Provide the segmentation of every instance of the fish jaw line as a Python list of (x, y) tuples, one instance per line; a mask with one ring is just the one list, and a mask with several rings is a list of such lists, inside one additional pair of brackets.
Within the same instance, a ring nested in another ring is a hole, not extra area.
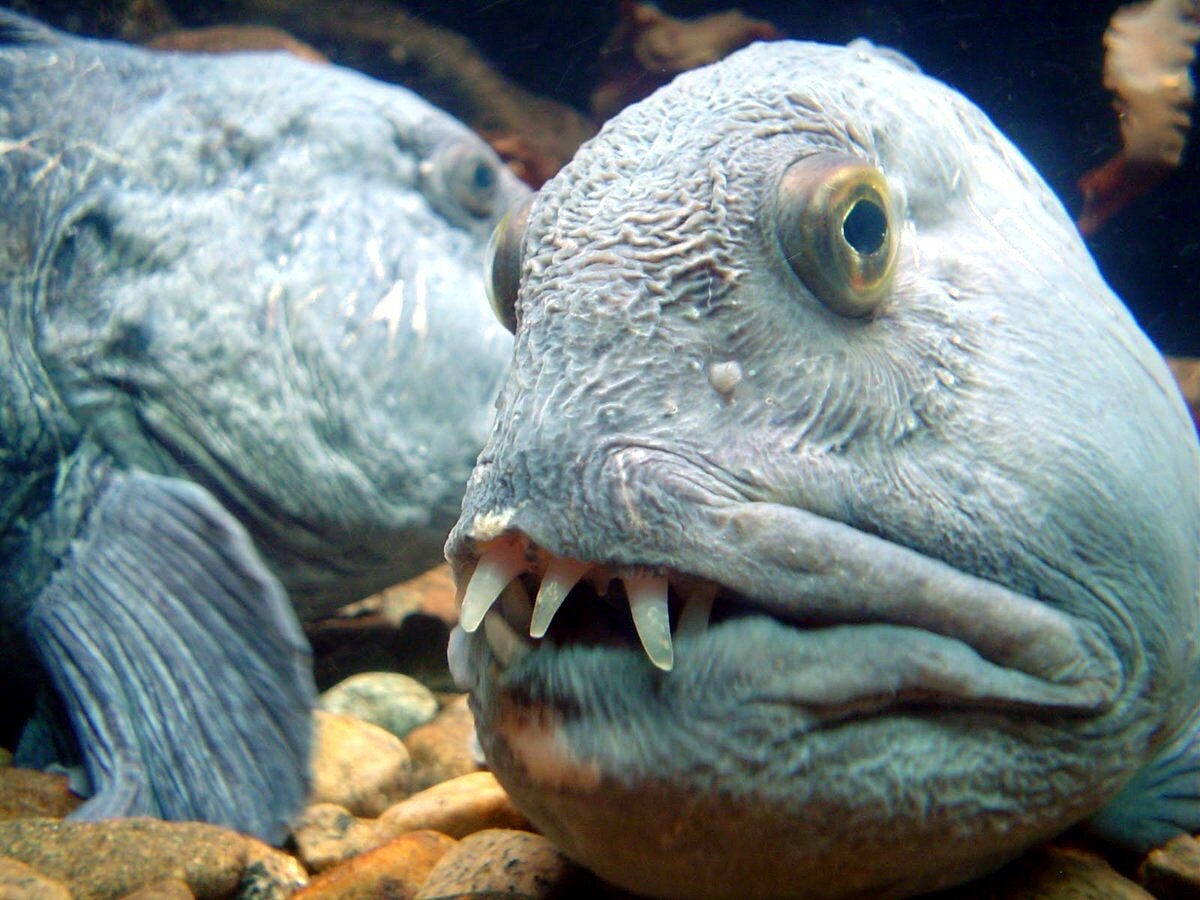
[[(520, 557), (528, 567), (487, 611), (474, 635), (456, 627), (450, 657), (461, 687), (469, 690), (481, 748), (497, 777), (524, 813), (566, 853), (614, 884), (651, 896), (702, 896), (695, 885), (709, 885), (710, 897), (826, 896), (818, 873), (857, 871), (863, 882), (854, 895), (896, 896), (943, 887), (988, 871), (1095, 810), (1098, 783), (1113, 787), (1125, 775), (1099, 764), (1109, 712), (1125, 686), (1112, 646), (1093, 624), (864, 532), (800, 510), (757, 502), (714, 507), (673, 537), (678, 547), (668, 557), (618, 544), (605, 564), (577, 560), (549, 518), (519, 507), (500, 534), (478, 543), (460, 526), (447, 548), (463, 596), (479, 561), (497, 550)], [(666, 577), (674, 653), (670, 671), (654, 664), (641, 645), (628, 610), (624, 627), (611, 626), (627, 573)], [(545, 625), (533, 607), (543, 579), (568, 579), (581, 568), (583, 589), (570, 590), (539, 640), (520, 628)], [(1033, 796), (971, 799), (982, 771), (990, 783), (1025, 786)], [(1041, 805), (1046, 772), (1071, 773), (1056, 796), (1070, 798), (1049, 816)], [(609, 623), (588, 634), (589, 604), (605, 607)], [(763, 855), (761, 835), (802, 835)], [(871, 864), (859, 870), (862, 835), (872, 835)], [(499, 646), (487, 623), (500, 620), (509, 646)], [(985, 859), (973, 852), (981, 843), (995, 848)]]
[[(1052, 711), (1080, 716), (1102, 715), (1120, 695), (1124, 676), (1115, 650), (1098, 625), (890, 541), (800, 509), (759, 501), (717, 504), (679, 538), (670, 558), (618, 545), (613, 559), (603, 563), (574, 558), (526, 507), (513, 515), (506, 531), (477, 543), (464, 528), (448, 544), (466, 631), (481, 630), (492, 662), (486, 669), (504, 686), (545, 676), (560, 686), (572, 681), (553, 674), (585, 659), (657, 670), (655, 678), (684, 682), (702, 669), (707, 679), (716, 671), (752, 699), (791, 705), (816, 721), (837, 720), (915, 704)], [(758, 657), (746, 660), (722, 648), (756, 640)], [(587, 714), (585, 698), (561, 696), (556, 699), (576, 714)], [(765, 679), (766, 669), (783, 675)]]

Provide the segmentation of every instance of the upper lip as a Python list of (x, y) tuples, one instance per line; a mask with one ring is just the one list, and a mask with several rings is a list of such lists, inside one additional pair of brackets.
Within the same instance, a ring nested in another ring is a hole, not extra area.
[[(789, 624), (813, 668), (811, 701), (820, 693), (858, 703), (864, 694), (933, 694), (948, 702), (992, 703), (1093, 714), (1109, 707), (1121, 689), (1122, 669), (1109, 639), (1095, 623), (895, 543), (801, 509), (769, 503), (734, 500), (712, 503), (703, 509), (699, 522), (672, 531), (670, 551), (635, 547), (618, 542), (608, 560), (577, 560), (560, 544), (550, 518), (527, 506), (512, 509), (499, 530), (475, 528), (481, 517), (463, 519), (447, 547), (458, 581), (465, 628), (475, 628), (506, 585), (523, 575), (530, 592), (544, 595), (529, 627), (529, 614), (489, 615), (489, 638), (511, 644), (512, 625), (544, 635), (546, 621), (581, 575), (623, 578), (640, 639), (653, 663), (665, 670), (674, 662), (667, 598), (668, 583), (689, 611), (674, 610), (695, 633), (718, 591), (744, 608)], [(832, 639), (834, 630), (857, 627), (853, 653), (864, 658), (814, 660), (822, 647), (845, 647)], [(789, 693), (807, 677), (796, 674)]]

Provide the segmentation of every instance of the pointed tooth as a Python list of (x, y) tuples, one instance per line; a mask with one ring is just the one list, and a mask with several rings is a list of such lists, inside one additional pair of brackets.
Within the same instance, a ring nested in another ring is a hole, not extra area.
[(702, 634), (707, 630), (714, 601), (719, 587), (710, 583), (695, 587), (686, 594), (675, 632), (676, 638), (686, 637), (693, 638)]
[(505, 669), (526, 654), (530, 648), (519, 634), (504, 618), (498, 610), (492, 610), (484, 617), (483, 624), (485, 636), (491, 651)]
[(631, 575), (624, 578), (628, 598), (635, 627), (645, 651), (653, 664), (664, 671), (673, 669), (674, 655), (670, 629), (668, 602), (668, 580), (666, 576)]
[(475, 679), (475, 669), (471, 659), (471, 653), (466, 632), (459, 626), (455, 626), (450, 633), (448, 642), (447, 659), (450, 672), (456, 686), (461, 691), (469, 691), (474, 687)]
[(487, 551), (478, 563), (465, 592), (459, 614), (460, 624), (467, 633), (474, 632), (501, 592), (527, 566), (520, 545), (509, 544)]
[(554, 557), (548, 565), (536, 598), (529, 633), (532, 638), (543, 638), (554, 616), (569, 593), (590, 566), (586, 563), (569, 559)]

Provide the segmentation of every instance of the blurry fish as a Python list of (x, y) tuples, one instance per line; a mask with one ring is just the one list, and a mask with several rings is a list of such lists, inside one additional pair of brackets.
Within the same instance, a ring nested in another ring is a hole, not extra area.
[(0, 312), (0, 574), (5, 585), (0, 620), (6, 679), (41, 686), (37, 716), (22, 735), (18, 764), (83, 763), (95, 794), (77, 813), (85, 818), (138, 814), (212, 821), (277, 841), (305, 795), (313, 687), (308, 648), (298, 623), (434, 565), (457, 513), (463, 485), (487, 428), (512, 341), (487, 312), (480, 272), (484, 245), (500, 211), (527, 193), (476, 135), (411, 93), (333, 67), (308, 64), (284, 54), (180, 56), (67, 37), (5, 11), (0, 16)]

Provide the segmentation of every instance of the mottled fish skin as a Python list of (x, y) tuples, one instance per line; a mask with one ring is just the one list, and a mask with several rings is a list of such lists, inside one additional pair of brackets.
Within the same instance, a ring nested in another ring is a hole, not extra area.
[(60, 461), (87, 433), (125, 466), (194, 478), (239, 513), (306, 620), (436, 562), (476, 452), (487, 430), (512, 339), (488, 316), (479, 275), (483, 247), (498, 216), (526, 191), (475, 135), (416, 96), (342, 69), (312, 65), (283, 54), (194, 55), (148, 52), (126, 45), (65, 39), (54, 46), (10, 46), (0, 56), (0, 170), (7, 206), (0, 228), (0, 281), (7, 320), (0, 349), (8, 370), (1, 414), (0, 493), (24, 501), (4, 504), (0, 530), (44, 503)]
[[(486, 240), (500, 215), (528, 192), (469, 129), (412, 93), (333, 66), (316, 66), (285, 54), (187, 55), (71, 38), (0, 10), (0, 315), (0, 641), (11, 677), (38, 682), (49, 670), (60, 700), (81, 684), (68, 663), (99, 680), (62, 702), (78, 729), (98, 701), (113, 705), (115, 720), (79, 742), (94, 783), (110, 774), (109, 743), (130, 750), (130, 783), (96, 810), (218, 819), (165, 756), (152, 763), (179, 784), (153, 783), (142, 724), (106, 690), (128, 683), (187, 713), (184, 667), (230, 666), (220, 646), (196, 647), (188, 660), (173, 659), (220, 617), (246, 644), (227, 653), (246, 662), (247, 703), (264, 705), (229, 750), (267, 758), (264, 780), (303, 793), (304, 774), (288, 767), (307, 752), (307, 705), (313, 699), (306, 645), (296, 625), (438, 563), (511, 355), (511, 336), (489, 314), (480, 274)], [(95, 574), (136, 620), (137, 576), (120, 577), (122, 557), (177, 580), (155, 585), (165, 605), (145, 608), (146, 630), (107, 633), (82, 651), (66, 642), (73, 614), (105, 625), (103, 603), (86, 586)], [(177, 524), (200, 577), (164, 570), (164, 558), (138, 557), (163, 529), (151, 526), (110, 541), (97, 522)], [(196, 629), (163, 655), (161, 672), (133, 685), (143, 639), (186, 620)], [(224, 823), (279, 840), (279, 826), (255, 820), (253, 789), (229, 758), (230, 802), (249, 811)], [(166, 722), (163, 752), (204, 759), (181, 723)], [(193, 698), (189, 727), (239, 715)], [(47, 740), (31, 740), (31, 758), (45, 760)], [(276, 761), (268, 759), (280, 731), (289, 735)]]
[[(901, 897), (968, 880), (1109, 805), (1108, 833), (1137, 847), (1200, 823), (1194, 767), (1200, 524), (1200, 460), (1190, 419), (1162, 359), (1103, 280), (1058, 200), (1022, 156), (969, 101), (892, 54), (859, 41), (847, 48), (781, 41), (752, 47), (689, 74), (616, 117), (534, 198), (525, 230), (494, 243), (521, 258), (492, 268), (521, 275), (509, 301), (517, 329), (513, 366), (447, 549), (464, 597), (464, 627), (451, 638), (451, 668), (470, 689), (482, 746), (496, 774), (528, 817), (570, 855), (620, 886), (649, 895), (680, 897)], [(835, 156), (882, 176), (896, 253), (891, 285), (866, 311), (841, 308), (788, 264), (811, 243), (781, 188), (785, 173)], [(669, 578), (674, 657), (621, 616), (619, 579), (645, 586), (662, 574)], [(522, 638), (523, 617), (551, 566), (556, 580), (595, 565), (538, 642)], [(1164, 812), (1151, 782), (1161, 754), (1185, 771)], [(718, 588), (708, 629), (676, 622), (681, 607), (707, 604)], [(487, 583), (514, 570), (526, 572), (489, 613)]]

